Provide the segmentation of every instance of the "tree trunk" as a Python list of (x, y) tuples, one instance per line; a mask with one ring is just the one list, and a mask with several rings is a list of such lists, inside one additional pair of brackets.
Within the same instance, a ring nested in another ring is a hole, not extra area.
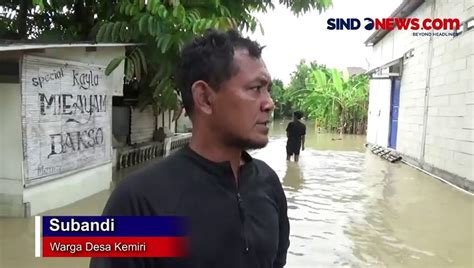
[(340, 134), (341, 138), (344, 131), (345, 125), (345, 121), (344, 116), (345, 118), (344, 114), (345, 116), (345, 110), (341, 107), (340, 125)]
[(74, 16), (75, 22), (78, 28), (78, 35), (81, 40), (87, 40), (90, 31), (94, 25), (94, 1), (90, 0), (75, 0), (74, 5)]
[(19, 7), (20, 7), (17, 19), (18, 25), (18, 29), (19, 39), (27, 40), (27, 22), (28, 0), (20, 0)]
[(357, 129), (357, 118), (355, 112), (354, 112), (352, 120), (351, 133), (352, 134), (356, 134), (357, 132), (356, 133)]

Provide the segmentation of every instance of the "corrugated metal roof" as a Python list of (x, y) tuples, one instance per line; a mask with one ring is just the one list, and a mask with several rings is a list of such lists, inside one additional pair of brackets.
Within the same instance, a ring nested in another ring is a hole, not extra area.
[(62, 48), (69, 48), (92, 47), (117, 47), (134, 46), (141, 45), (137, 43), (70, 43), (66, 44), (54, 43), (43, 44), (35, 43), (12, 43), (10, 44), (0, 44), (0, 51), (15, 51), (28, 50), (39, 49)]

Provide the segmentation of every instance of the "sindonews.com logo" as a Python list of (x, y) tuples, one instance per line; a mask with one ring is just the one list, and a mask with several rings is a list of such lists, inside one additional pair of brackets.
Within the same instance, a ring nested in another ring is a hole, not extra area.
[(441, 31), (445, 30), (450, 31), (459, 30), (461, 24), (459, 18), (426, 18), (422, 19), (418, 18), (403, 18), (392, 17), (388, 18), (365, 18), (361, 20), (356, 18), (331, 18), (327, 20), (327, 30), (357, 30), (363, 28), (367, 30), (386, 30), (390, 31), (395, 29), (399, 30), (428, 31), (432, 30)]

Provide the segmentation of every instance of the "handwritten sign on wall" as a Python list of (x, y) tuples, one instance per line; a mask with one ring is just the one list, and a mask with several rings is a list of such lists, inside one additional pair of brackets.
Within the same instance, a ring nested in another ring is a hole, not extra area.
[(111, 82), (109, 77), (105, 76), (103, 67), (96, 66), (83, 63), (57, 60), (31, 56), (24, 56), (22, 70), (22, 110), (23, 140), (25, 163), (25, 184), (63, 175), (86, 168), (106, 163), (111, 161), (111, 123), (112, 107)]

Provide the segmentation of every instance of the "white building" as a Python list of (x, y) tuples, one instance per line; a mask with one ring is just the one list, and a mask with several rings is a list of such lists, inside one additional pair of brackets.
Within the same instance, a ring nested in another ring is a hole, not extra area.
[[(469, 191), (474, 192), (473, 166), (474, 162), (474, 44), (474, 2), (470, 0), (449, 1), (445, 0), (406, 0), (391, 14), (393, 18), (407, 17), (423, 19), (428, 18), (459, 18), (462, 27), (457, 31), (398, 30), (374, 32), (365, 43), (373, 46), (373, 54), (370, 63), (371, 74), (367, 142), (392, 148), (401, 153), (406, 161)], [(453, 36), (433, 35), (440, 32), (454, 34)], [(413, 32), (424, 32), (426, 36), (415, 36)]]
[(105, 68), (112, 58), (125, 55), (125, 44), (82, 44), (24, 44), (0, 45), (0, 216), (28, 216), (66, 205), (109, 188), (112, 178), (112, 95), (122, 95), (123, 81), (123, 62), (109, 77), (104, 74)]

